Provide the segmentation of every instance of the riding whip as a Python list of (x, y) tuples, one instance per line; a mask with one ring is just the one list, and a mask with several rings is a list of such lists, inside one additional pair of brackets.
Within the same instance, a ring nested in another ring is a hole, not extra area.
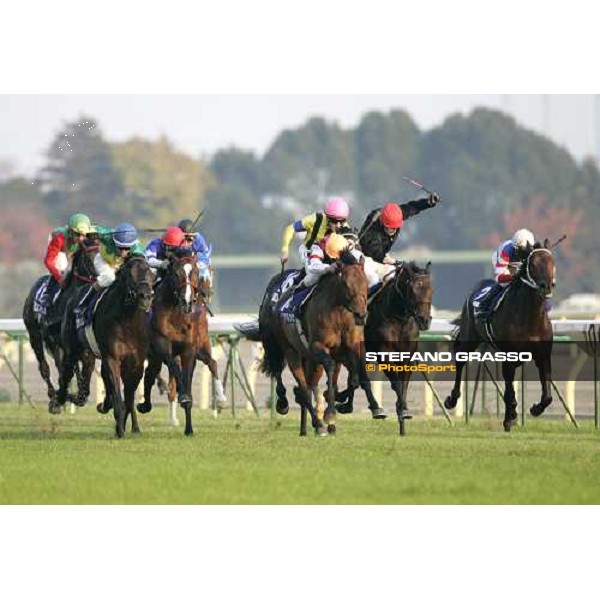
[[(417, 188), (422, 190), (429, 194), (433, 195), (435, 193), (428, 189), (421, 183), (413, 179), (406, 176), (404, 176), (401, 178)], [(441, 197), (439, 201), (441, 202)]]

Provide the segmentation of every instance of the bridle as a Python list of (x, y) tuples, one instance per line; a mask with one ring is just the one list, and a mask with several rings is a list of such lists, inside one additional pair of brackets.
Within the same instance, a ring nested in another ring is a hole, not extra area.
[[(538, 291), (540, 290), (540, 286), (531, 275), (530, 270), (530, 260), (534, 253), (539, 252), (549, 253), (552, 257), (552, 252), (546, 248), (536, 248), (531, 251), (525, 260), (523, 269), (525, 273), (520, 276), (520, 280), (529, 287)], [(553, 278), (551, 284), (550, 291), (555, 284), (554, 273)], [(553, 296), (551, 290), (550, 293), (544, 297), (549, 298)]]
[[(425, 306), (430, 310), (431, 302), (413, 302), (409, 295), (408, 291), (411, 283), (419, 279), (429, 278), (428, 273), (410, 275), (410, 273), (405, 268), (403, 264), (401, 264), (397, 267), (394, 279), (393, 288), (397, 295), (403, 303), (406, 308), (405, 316), (419, 319), (418, 308)], [(407, 272), (408, 277), (406, 280), (406, 291), (402, 291), (402, 282), (401, 275), (403, 271)]]
[(126, 259), (126, 262), (119, 271), (119, 273), (123, 273), (122, 278), (125, 291), (125, 298), (124, 303), (129, 306), (137, 304), (140, 292), (144, 287), (148, 287), (148, 295), (151, 299), (153, 295), (153, 289), (151, 281), (148, 281), (147, 274), (151, 274), (151, 272), (148, 268), (143, 278), (139, 279), (134, 279), (129, 265), (133, 265), (137, 262), (141, 261), (147, 264), (145, 258), (140, 256), (133, 256)]
[[(196, 266), (195, 257), (180, 257), (182, 258), (173, 257), (170, 261), (170, 267), (168, 270), (168, 276), (170, 280), (174, 299), (183, 312), (187, 314), (192, 312), (194, 304), (200, 304), (200, 297), (205, 295), (200, 291), (198, 283), (193, 284), (190, 278), (191, 273)], [(179, 279), (175, 272), (175, 268), (181, 264), (186, 276), (185, 282), (180, 285), (178, 283)], [(189, 265), (189, 270), (184, 269)]]

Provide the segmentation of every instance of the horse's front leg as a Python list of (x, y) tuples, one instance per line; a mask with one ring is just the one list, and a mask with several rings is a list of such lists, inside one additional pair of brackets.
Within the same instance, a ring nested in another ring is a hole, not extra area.
[[(288, 365), (298, 385), (294, 389), (295, 396), (296, 400), (303, 410), (310, 414), (312, 425), (318, 435), (327, 435), (327, 429), (321, 419), (319, 419), (313, 406), (311, 399), (311, 391), (308, 385), (300, 357), (295, 355), (288, 357)], [(300, 436), (307, 436), (306, 425), (306, 412), (301, 412), (301, 417)]]
[(552, 382), (551, 365), (551, 353), (552, 347), (551, 342), (538, 342), (538, 346), (537, 350), (534, 354), (534, 360), (538, 370), (542, 390), (541, 401), (537, 404), (533, 404), (530, 409), (530, 414), (535, 417), (540, 416), (553, 401), (551, 389)]
[(227, 399), (218, 372), (218, 367), (217, 363), (212, 356), (212, 350), (208, 336), (197, 354), (198, 358), (205, 364), (207, 365), (212, 377), (213, 388), (216, 399), (216, 406), (221, 409), (227, 407)]
[(311, 349), (314, 361), (320, 364), (325, 372), (327, 377), (327, 390), (326, 395), (327, 403), (327, 407), (324, 414), (324, 420), (327, 424), (328, 433), (332, 434), (336, 434), (336, 388), (334, 376), (336, 368), (336, 362), (332, 357), (328, 349), (320, 342), (314, 342)]
[(185, 412), (185, 425), (184, 434), (187, 436), (193, 436), (192, 417), (192, 407), (193, 403), (192, 394), (192, 385), (197, 353), (195, 349), (191, 349), (194, 350), (181, 356), (182, 376), (184, 391), (187, 401), (183, 405)]
[(120, 361), (111, 356), (102, 359), (101, 372), (106, 391), (106, 397), (112, 398), (115, 423), (115, 433), (118, 438), (123, 438), (125, 434), (125, 407), (121, 387)]
[(516, 369), (521, 363), (516, 363), (504, 362), (502, 365), (502, 373), (505, 384), (504, 400), (505, 406), (505, 414), (503, 424), (504, 429), (506, 432), (510, 432), (511, 426), (517, 422), (517, 402), (514, 387), (514, 377)]
[(148, 355), (148, 363), (143, 376), (144, 380), (144, 402), (137, 405), (137, 410), (143, 414), (149, 413), (152, 409), (151, 394), (152, 388), (161, 369), (162, 365), (162, 361), (157, 357), (153, 355)]
[(140, 432), (135, 405), (135, 393), (140, 382), (144, 374), (143, 360), (138, 360), (135, 366), (131, 367), (123, 376), (124, 388), (125, 414), (124, 425), (126, 424), (127, 418), (130, 415), (132, 424), (131, 429), (132, 433), (138, 433)]
[(82, 368), (80, 374), (80, 383), (76, 400), (76, 405), (81, 406), (85, 406), (90, 394), (90, 383), (92, 375), (94, 371), (95, 363), (95, 357), (93, 353), (86, 350), (81, 355)]

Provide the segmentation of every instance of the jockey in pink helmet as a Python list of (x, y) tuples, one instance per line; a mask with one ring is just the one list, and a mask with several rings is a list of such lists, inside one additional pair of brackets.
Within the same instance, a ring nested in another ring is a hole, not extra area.
[(306, 232), (305, 237), (299, 251), (302, 264), (306, 264), (308, 252), (313, 245), (321, 242), (325, 236), (331, 233), (339, 233), (350, 227), (347, 221), (350, 212), (349, 205), (343, 197), (330, 197), (326, 204), (324, 212), (316, 212), (294, 222), (286, 227), (283, 234), (281, 253), (281, 260), (282, 266), (287, 262), (289, 247), (295, 233)]

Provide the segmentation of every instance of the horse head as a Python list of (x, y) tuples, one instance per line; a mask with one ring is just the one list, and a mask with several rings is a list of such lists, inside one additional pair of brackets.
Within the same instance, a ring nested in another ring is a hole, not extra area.
[(429, 261), (424, 269), (419, 267), (413, 262), (409, 263), (402, 263), (397, 267), (396, 274), (394, 278), (394, 289), (407, 307), (409, 316), (413, 316), (420, 330), (427, 330), (431, 323), (431, 308), (433, 292), (430, 270), (431, 263)]
[(544, 245), (537, 243), (531, 248), (522, 264), (519, 275), (522, 282), (538, 292), (541, 299), (544, 300), (552, 297), (553, 289), (556, 284), (556, 269), (552, 252), (547, 246), (547, 239)]
[(125, 305), (134, 306), (139, 310), (147, 313), (151, 311), (153, 296), (153, 285), (154, 277), (150, 268), (144, 256), (133, 255), (128, 258), (118, 272), (117, 277), (122, 283), (125, 289)]
[(364, 268), (365, 257), (361, 255), (359, 260), (349, 251), (345, 251), (341, 256), (338, 262), (339, 268), (338, 274), (341, 282), (342, 298), (343, 306), (353, 314), (356, 325), (365, 325), (367, 316), (367, 301), (368, 283)]
[(96, 277), (96, 273), (94, 265), (94, 259), (100, 249), (99, 242), (95, 239), (91, 239), (85, 238), (79, 245), (73, 256), (72, 268), (69, 274), (69, 285), (72, 278), (87, 283), (91, 283), (95, 281)]
[(203, 294), (201, 287), (199, 270), (196, 262), (196, 258), (194, 254), (185, 254), (171, 258), (169, 268), (167, 272), (167, 278), (170, 283), (174, 298), (177, 304), (186, 314), (190, 314), (193, 309), (193, 305), (199, 301), (199, 296)]

